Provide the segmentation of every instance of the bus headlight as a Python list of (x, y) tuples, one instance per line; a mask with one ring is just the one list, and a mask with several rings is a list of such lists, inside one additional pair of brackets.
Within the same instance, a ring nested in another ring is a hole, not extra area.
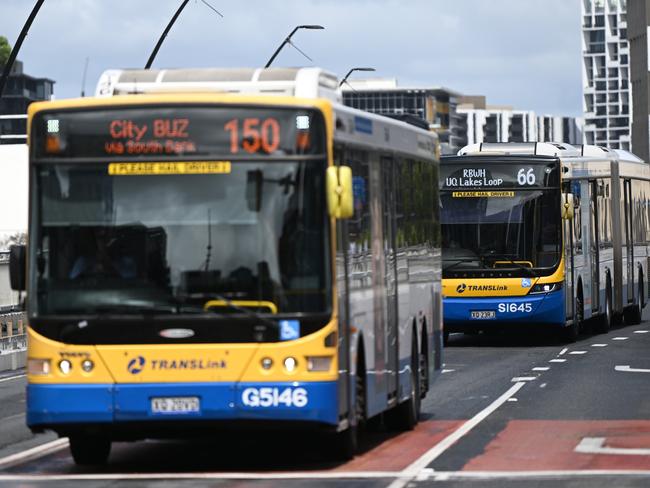
[(284, 367), (287, 372), (293, 372), (297, 366), (297, 362), (295, 358), (291, 357), (287, 357), (284, 361)]
[(49, 359), (36, 359), (30, 358), (27, 362), (27, 373), (30, 375), (48, 375), (50, 372), (50, 364), (51, 364)]
[(306, 358), (307, 362), (307, 370), (311, 372), (324, 372), (329, 371), (332, 361), (332, 356), (313, 356)]
[(65, 359), (64, 359), (60, 361), (59, 360), (58, 367), (60, 371), (60, 372), (66, 375), (69, 374), (72, 368), (72, 364), (69, 360)]
[(538, 284), (534, 285), (529, 292), (529, 294), (537, 294), (553, 292), (561, 289), (563, 284), (562, 282), (555, 282), (557, 283), (552, 283)]
[(269, 370), (273, 365), (273, 361), (271, 358), (267, 357), (266, 357), (261, 360), (261, 365), (262, 369), (267, 370)]

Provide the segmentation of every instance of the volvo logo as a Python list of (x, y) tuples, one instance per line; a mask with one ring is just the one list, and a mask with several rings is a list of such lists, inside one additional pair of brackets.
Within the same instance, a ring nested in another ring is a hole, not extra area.
[(462, 283), (457, 286), (456, 291), (458, 293), (463, 293), (466, 289), (466, 284)]
[(172, 328), (168, 329), (160, 330), (159, 335), (162, 337), (170, 339), (182, 339), (191, 337), (195, 335), (195, 333), (193, 330), (184, 328)]
[(138, 356), (129, 361), (127, 368), (128, 372), (132, 374), (136, 374), (140, 373), (143, 369), (145, 364), (145, 358), (141, 356)]

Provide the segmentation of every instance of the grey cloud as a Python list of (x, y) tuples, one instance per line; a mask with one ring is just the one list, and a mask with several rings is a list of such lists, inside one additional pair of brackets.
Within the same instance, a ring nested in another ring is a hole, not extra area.
[[(378, 76), (396, 76), (402, 84), (441, 85), (466, 93), (487, 95), (491, 103), (506, 104), (543, 113), (579, 115), (581, 111), (580, 46), (580, 0), (249, 0), (208, 0), (226, 16), (222, 20), (199, 1), (192, 0), (167, 38), (156, 62), (159, 67), (206, 66), (261, 66), (294, 25), (301, 23), (321, 23), (326, 31), (299, 32), (293, 40), (314, 59), (314, 63), (340, 74), (352, 66), (367, 65), (376, 67)], [(101, 72), (109, 67), (143, 67), (158, 36), (181, 0), (47, 0), (24, 45), (20, 56), (30, 74), (51, 77), (57, 81), (55, 94), (60, 98), (79, 95), (84, 59), (90, 57), (87, 91), (91, 91)], [(33, 4), (26, 0), (0, 0), (0, 31), (13, 43)], [(279, 65), (308, 65), (312, 64), (288, 46), (276, 60)]]

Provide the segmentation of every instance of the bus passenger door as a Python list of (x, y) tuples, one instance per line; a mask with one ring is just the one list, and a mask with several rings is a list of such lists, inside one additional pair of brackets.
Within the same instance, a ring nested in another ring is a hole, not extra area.
[(397, 278), (396, 242), (395, 213), (395, 166), (391, 157), (381, 157), (381, 166), (383, 174), (384, 249), (386, 270), (385, 277), (387, 307), (386, 320), (387, 376), (388, 401), (391, 402), (397, 399), (399, 363), (398, 332), (398, 311)]
[(633, 301), (634, 297), (634, 248), (632, 227), (633, 223), (632, 206), (631, 180), (627, 179), (623, 183), (624, 189), (624, 204), (621, 212), (621, 216), (624, 227), (625, 241), (625, 246), (626, 266), (625, 268), (627, 288), (626, 300), (628, 303)]
[(589, 247), (590, 251), (591, 283), (591, 307), (592, 311), (598, 311), (600, 306), (600, 282), (599, 233), (599, 213), (597, 201), (599, 190), (599, 183), (593, 179), (590, 183), (590, 196), (589, 200), (590, 212), (590, 236), (589, 234), (590, 243)]

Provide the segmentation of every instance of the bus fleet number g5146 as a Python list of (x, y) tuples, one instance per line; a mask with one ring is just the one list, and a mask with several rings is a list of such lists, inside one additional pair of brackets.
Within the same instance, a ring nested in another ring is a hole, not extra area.
[(276, 407), (281, 406), (302, 408), (308, 404), (308, 396), (307, 391), (303, 388), (286, 388), (282, 389), (274, 387), (267, 387), (255, 388), (251, 387), (243, 390), (242, 395), (242, 401), (245, 406), (250, 407)]

